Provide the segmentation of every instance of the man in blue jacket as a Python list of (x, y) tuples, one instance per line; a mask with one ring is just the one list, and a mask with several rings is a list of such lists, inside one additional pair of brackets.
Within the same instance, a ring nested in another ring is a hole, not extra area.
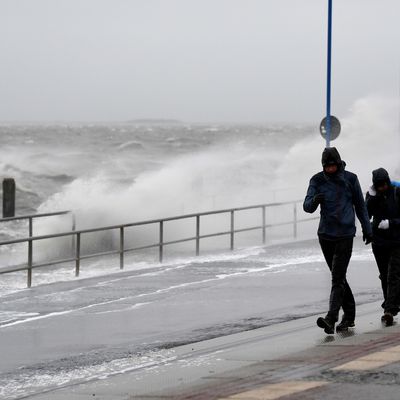
[(363, 231), (363, 239), (366, 245), (370, 244), (372, 240), (372, 230), (364, 198), (357, 175), (345, 170), (345, 164), (341, 159), (340, 155), (336, 148), (326, 148), (322, 155), (323, 171), (311, 177), (310, 183), (303, 207), (305, 212), (314, 213), (320, 205), (321, 210), (318, 234), (322, 251), (332, 276), (332, 285), (330, 297), (329, 310), (325, 318), (319, 318), (316, 324), (328, 334), (334, 334), (335, 325), (338, 320), (340, 308), (343, 308), (344, 313), (341, 323), (337, 326), (336, 331), (343, 331), (354, 326), (356, 311), (355, 301), (350, 287), (346, 279), (347, 269), (351, 258), (353, 246), (353, 240), (356, 234), (355, 217), (356, 214), (361, 223)]

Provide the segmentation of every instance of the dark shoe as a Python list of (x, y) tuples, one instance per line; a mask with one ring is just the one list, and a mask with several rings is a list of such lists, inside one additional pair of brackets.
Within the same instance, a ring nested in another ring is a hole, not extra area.
[(387, 312), (385, 312), (381, 319), (383, 323), (385, 323), (386, 326), (392, 326), (394, 321), (393, 315), (391, 313)]
[(322, 329), (324, 329), (325, 333), (329, 335), (334, 334), (335, 330), (335, 322), (327, 318), (325, 318), (320, 317), (317, 321), (317, 326), (321, 328)]
[(336, 330), (338, 332), (348, 331), (349, 328), (351, 328), (355, 327), (355, 325), (354, 321), (344, 320), (343, 319), (340, 323), (340, 324), (337, 325)]

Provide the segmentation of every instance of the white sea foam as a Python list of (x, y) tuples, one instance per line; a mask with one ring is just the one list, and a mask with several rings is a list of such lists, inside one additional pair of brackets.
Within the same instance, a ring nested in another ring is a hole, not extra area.
[(0, 381), (0, 397), (3, 399), (14, 399), (46, 391), (89, 381), (95, 379), (101, 380), (119, 374), (131, 372), (141, 369), (152, 368), (156, 368), (176, 360), (176, 356), (173, 350), (164, 350), (166, 351), (151, 352), (144, 355), (131, 356), (126, 358), (117, 359), (112, 361), (94, 365), (65, 370), (56, 371), (39, 371), (21, 370), (18, 377), (8, 378), (4, 381)]

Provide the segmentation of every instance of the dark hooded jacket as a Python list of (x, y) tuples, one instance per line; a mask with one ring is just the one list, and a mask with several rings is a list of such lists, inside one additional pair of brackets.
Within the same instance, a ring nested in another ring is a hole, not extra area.
[(305, 212), (310, 213), (314, 213), (317, 209), (319, 204), (314, 201), (314, 197), (318, 194), (324, 194), (325, 198), (321, 205), (320, 220), (318, 235), (322, 238), (330, 240), (334, 240), (354, 237), (356, 233), (355, 214), (360, 219), (364, 235), (372, 235), (372, 230), (364, 198), (357, 175), (345, 170), (346, 163), (342, 161), (339, 153), (336, 148), (328, 148), (323, 151), (322, 162), (323, 167), (335, 163), (338, 167), (338, 172), (333, 175), (328, 175), (323, 171), (315, 175), (311, 178), (306, 197), (303, 206)]
[[(400, 188), (397, 188), (392, 185), (388, 172), (382, 168), (373, 171), (373, 183), (374, 188), (378, 187), (386, 182), (390, 188), (383, 194), (378, 192), (372, 196), (369, 191), (366, 196), (366, 202), (369, 215), (373, 220), (372, 224), (373, 230), (373, 244), (387, 246), (396, 245), (400, 245)], [(379, 229), (378, 226), (382, 220), (389, 220), (389, 229), (385, 230)]]

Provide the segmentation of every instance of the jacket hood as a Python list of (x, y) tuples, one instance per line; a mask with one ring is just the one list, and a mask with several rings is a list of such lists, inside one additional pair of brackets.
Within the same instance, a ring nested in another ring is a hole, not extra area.
[(388, 171), (387, 170), (383, 168), (380, 168), (373, 171), (372, 176), (373, 183), (375, 187), (382, 185), (386, 183), (391, 186), (391, 182)]
[(330, 147), (332, 148), (325, 148), (325, 149), (322, 154), (322, 166), (325, 167), (329, 165), (337, 165), (338, 167), (342, 166), (342, 162), (341, 157), (338, 151), (335, 147)]

